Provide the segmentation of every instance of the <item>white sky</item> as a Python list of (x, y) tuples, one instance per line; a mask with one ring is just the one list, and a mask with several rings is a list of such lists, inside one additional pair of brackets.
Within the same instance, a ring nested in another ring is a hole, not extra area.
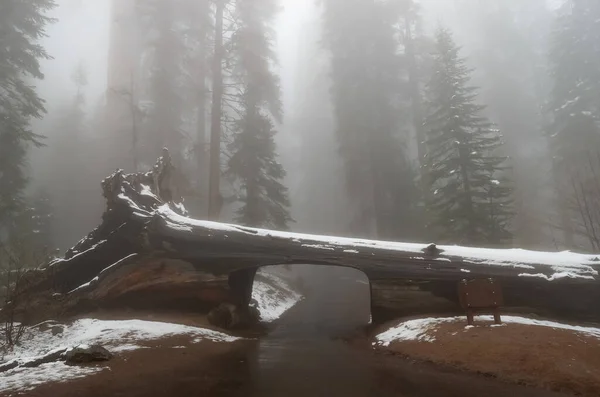
[(298, 62), (297, 62), (299, 38), (302, 33), (302, 27), (308, 19), (309, 13), (314, 9), (313, 4), (315, 0), (280, 0), (282, 5), (282, 10), (278, 18), (276, 25), (278, 36), (278, 51), (280, 67), (280, 76), (282, 83), (284, 109), (289, 109), (289, 105), (293, 102), (294, 92), (294, 87), (293, 83), (295, 79)]
[[(79, 62), (83, 62), (88, 72), (89, 82), (88, 92), (89, 106), (93, 106), (104, 91), (107, 71), (106, 62), (108, 51), (108, 31), (111, 0), (56, 0), (59, 5), (54, 11), (52, 15), (60, 20), (47, 28), (48, 37), (42, 43), (54, 59), (42, 62), (42, 69), (46, 78), (38, 84), (41, 95), (47, 100), (49, 113), (63, 100), (68, 100), (74, 91), (71, 74)], [(282, 9), (276, 22), (276, 27), (278, 34), (278, 51), (280, 58), (280, 73), (283, 84), (284, 102), (288, 103), (291, 87), (285, 83), (292, 81), (295, 74), (297, 40), (300, 28), (313, 6), (314, 0), (281, 0)]]
[(48, 53), (55, 59), (43, 62), (42, 67), (46, 79), (39, 83), (40, 93), (47, 100), (49, 113), (63, 100), (68, 100), (75, 91), (71, 80), (71, 76), (76, 66), (81, 62), (85, 65), (88, 75), (89, 84), (88, 91), (88, 105), (92, 106), (96, 103), (90, 103), (104, 92), (107, 72), (106, 61), (108, 50), (108, 32), (110, 0), (57, 0), (59, 5), (53, 12), (54, 17), (59, 18), (58, 22), (48, 27), (47, 32), (48, 36), (43, 43)]
[[(42, 67), (47, 79), (39, 83), (40, 93), (48, 102), (48, 112), (52, 112), (57, 104), (72, 97), (74, 88), (70, 79), (73, 71), (79, 62), (83, 62), (87, 69), (89, 77), (88, 98), (88, 106), (95, 106), (104, 91), (106, 82), (106, 59), (108, 51), (108, 33), (110, 4), (112, 0), (57, 0), (59, 6), (53, 13), (60, 21), (49, 27), (47, 32), (49, 36), (43, 43), (50, 54), (55, 58), (51, 61), (43, 62)], [(283, 95), (284, 108), (288, 108), (294, 96), (294, 88), (292, 83), (297, 75), (297, 62), (299, 38), (303, 33), (302, 29), (311, 12), (315, 12), (315, 0), (280, 0), (282, 10), (276, 22), (278, 37), (277, 47), (280, 61), (279, 73), (282, 81)], [(443, 22), (451, 25), (453, 0), (421, 0), (424, 12), (431, 23)]]

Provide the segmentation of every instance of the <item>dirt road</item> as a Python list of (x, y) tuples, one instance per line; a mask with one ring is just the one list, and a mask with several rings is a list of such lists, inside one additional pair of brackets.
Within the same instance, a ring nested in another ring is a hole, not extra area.
[(226, 344), (208, 342), (178, 350), (172, 347), (186, 343), (181, 340), (165, 341), (154, 349), (142, 349), (116, 359), (110, 364), (111, 368), (91, 377), (60, 384), (45, 385), (23, 395), (37, 397), (48, 396), (61, 397), (72, 396), (101, 397), (117, 396), (138, 397), (196, 396), (219, 397), (365, 397), (369, 396), (452, 397), (491, 397), (518, 396), (531, 397), (562, 396), (555, 393), (502, 383), (482, 376), (442, 370), (430, 365), (418, 364), (375, 352), (371, 349), (351, 346), (336, 338), (368, 322), (368, 304), (364, 305), (358, 288), (314, 288), (315, 293), (290, 310), (266, 336), (260, 339)]

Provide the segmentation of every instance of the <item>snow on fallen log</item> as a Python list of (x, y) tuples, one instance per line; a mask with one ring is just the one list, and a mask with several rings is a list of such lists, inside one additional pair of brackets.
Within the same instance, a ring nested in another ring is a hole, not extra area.
[[(437, 271), (442, 276), (452, 273), (457, 277), (465, 277), (459, 273), (479, 273), (469, 276), (486, 275), (534, 276), (550, 281), (565, 279), (597, 280), (600, 256), (580, 254), (567, 251), (559, 252), (546, 252), (517, 249), (495, 249), (442, 245), (381, 241), (276, 231), (193, 219), (175, 213), (170, 207), (163, 205), (157, 209), (156, 214), (162, 221), (163, 228), (156, 231), (158, 235), (170, 236), (184, 240), (220, 244), (236, 251), (236, 255), (272, 261), (281, 258), (279, 263), (297, 262), (301, 259), (352, 264), (368, 272), (370, 267), (377, 268), (379, 263), (387, 265), (388, 274), (401, 276), (416, 272), (434, 277)], [(209, 249), (196, 252), (211, 256)], [(407, 269), (411, 264), (421, 269)], [(214, 254), (220, 251), (215, 247)]]

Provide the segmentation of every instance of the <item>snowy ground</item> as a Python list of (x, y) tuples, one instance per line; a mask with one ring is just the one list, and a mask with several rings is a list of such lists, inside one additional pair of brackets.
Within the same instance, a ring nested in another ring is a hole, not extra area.
[[(16, 360), (22, 363), (27, 362), (56, 350), (83, 345), (101, 344), (112, 353), (116, 353), (143, 348), (142, 343), (179, 335), (189, 335), (194, 343), (206, 340), (221, 342), (231, 342), (238, 339), (229, 335), (211, 330), (183, 325), (159, 322), (136, 320), (109, 321), (93, 319), (81, 319), (67, 326), (52, 322), (34, 326), (23, 339), (22, 345), (3, 357), (0, 363)], [(102, 366), (83, 367), (66, 365), (62, 362), (54, 362), (34, 368), (17, 368), (0, 374), (0, 392), (30, 390), (43, 383), (66, 381), (87, 376), (106, 369)], [(302, 297), (296, 292), (280, 277), (261, 271), (261, 276), (255, 282), (253, 290), (253, 299), (257, 300), (262, 320), (267, 322), (274, 321), (298, 302)], [(51, 328), (56, 325), (62, 327), (62, 332), (52, 336)]]
[[(55, 350), (82, 345), (100, 344), (113, 353), (142, 348), (140, 343), (178, 335), (189, 335), (194, 343), (206, 340), (222, 342), (231, 342), (237, 339), (226, 334), (206, 329), (175, 324), (136, 320), (114, 321), (105, 321), (93, 319), (82, 319), (64, 327), (63, 332), (53, 336), (51, 330), (41, 331), (39, 326), (34, 327), (23, 339), (22, 345), (5, 356), (3, 361), (17, 360), (21, 362), (26, 362)], [(105, 369), (101, 367), (81, 367), (69, 366), (61, 362), (55, 362), (35, 368), (17, 368), (4, 373), (0, 374), (0, 392), (9, 390), (18, 391), (33, 389), (36, 385), (53, 381), (64, 381), (86, 376)]]
[(19, 368), (0, 374), (0, 392), (4, 392), (11, 391), (17, 393), (33, 389), (39, 385), (50, 382), (61, 382), (80, 378), (102, 371), (102, 367), (81, 367), (69, 366), (61, 362), (56, 362), (52, 363), (44, 364), (36, 368)]
[(254, 280), (252, 297), (258, 304), (258, 308), (260, 312), (261, 320), (265, 322), (271, 322), (277, 319), (284, 313), (295, 305), (302, 297), (298, 292), (294, 291), (292, 287), (280, 277), (266, 272), (260, 272), (258, 277)]
[[(434, 334), (439, 326), (444, 323), (452, 323), (465, 322), (465, 316), (461, 317), (433, 318), (416, 319), (403, 322), (376, 336), (376, 340), (375, 344), (382, 346), (389, 346), (392, 342), (399, 341), (415, 341), (434, 342), (436, 338)], [(503, 324), (499, 325), (492, 325), (492, 327), (499, 327), (508, 324), (520, 324), (570, 330), (590, 336), (596, 337), (600, 339), (600, 328), (585, 327), (572, 325), (549, 321), (531, 319), (522, 317), (503, 315), (502, 320)], [(477, 316), (475, 321), (484, 321), (489, 322), (493, 321), (493, 316)], [(474, 327), (472, 326), (465, 326), (465, 332)]]

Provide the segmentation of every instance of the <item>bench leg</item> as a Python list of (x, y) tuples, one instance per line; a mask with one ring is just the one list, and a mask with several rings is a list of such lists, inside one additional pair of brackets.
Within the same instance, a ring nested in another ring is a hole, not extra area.
[(502, 323), (501, 318), (500, 312), (498, 308), (495, 308), (494, 311), (494, 320), (495, 324), (500, 324)]
[(467, 309), (467, 321), (470, 326), (474, 325), (474, 313), (472, 309)]

